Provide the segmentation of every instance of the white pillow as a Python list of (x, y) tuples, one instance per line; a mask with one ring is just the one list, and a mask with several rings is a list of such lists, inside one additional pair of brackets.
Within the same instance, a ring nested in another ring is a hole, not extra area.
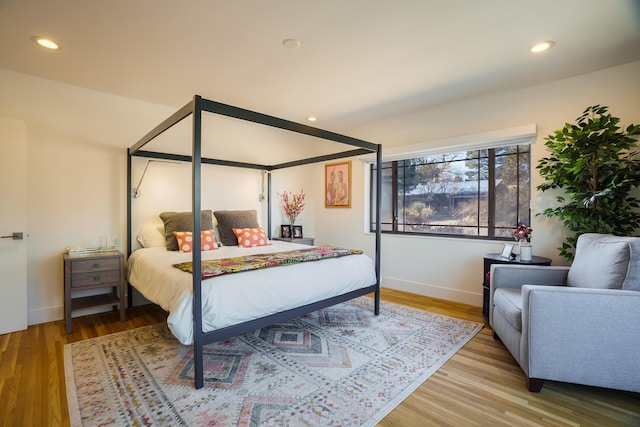
[(140, 230), (137, 235), (137, 239), (141, 246), (145, 248), (158, 247), (166, 247), (166, 238), (164, 230), (164, 225), (161, 223), (152, 223), (150, 224), (145, 224)]

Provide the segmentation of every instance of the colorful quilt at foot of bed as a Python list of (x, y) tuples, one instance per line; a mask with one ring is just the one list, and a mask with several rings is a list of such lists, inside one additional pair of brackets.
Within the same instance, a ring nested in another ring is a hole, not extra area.
[[(227, 274), (285, 265), (339, 257), (357, 254), (362, 254), (363, 250), (348, 249), (338, 248), (330, 246), (319, 246), (308, 249), (304, 249), (273, 253), (260, 254), (229, 258), (209, 260), (202, 261), (202, 279), (206, 279)], [(193, 267), (192, 262), (185, 262), (172, 265), (181, 270), (191, 274), (193, 273)]]

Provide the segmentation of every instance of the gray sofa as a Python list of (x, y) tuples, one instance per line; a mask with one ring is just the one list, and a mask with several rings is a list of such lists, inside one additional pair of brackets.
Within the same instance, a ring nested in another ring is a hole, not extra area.
[(493, 329), (495, 338), (500, 338), (526, 374), (527, 388), (534, 393), (541, 390), (544, 380), (550, 380), (640, 392), (640, 237), (621, 237), (588, 233), (578, 238), (574, 260), (571, 267), (507, 265), (492, 264), (490, 279), (489, 323)]

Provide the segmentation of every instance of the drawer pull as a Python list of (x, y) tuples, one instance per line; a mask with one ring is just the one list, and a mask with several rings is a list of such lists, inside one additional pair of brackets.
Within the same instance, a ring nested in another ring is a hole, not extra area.
[(100, 266), (100, 264), (98, 263), (94, 263), (93, 267), (95, 268), (99, 268)]
[(94, 276), (94, 281), (98, 281), (100, 280), (100, 276), (98, 275), (96, 276)]

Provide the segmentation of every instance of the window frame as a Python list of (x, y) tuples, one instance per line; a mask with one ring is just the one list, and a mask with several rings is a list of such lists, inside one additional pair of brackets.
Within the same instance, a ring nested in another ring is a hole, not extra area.
[[(516, 225), (523, 222), (530, 224), (531, 218), (531, 199), (532, 145), (535, 140), (535, 124), (527, 127), (528, 132), (516, 133), (504, 138), (482, 140), (477, 136), (476, 142), (462, 145), (451, 144), (448, 149), (432, 149), (415, 151), (409, 150), (405, 153), (388, 156), (381, 164), (382, 168), (388, 167), (391, 161), (391, 172), (392, 188), (397, 188), (398, 182), (398, 162), (402, 160), (408, 160), (440, 154), (444, 155), (468, 151), (476, 151), (487, 150), (488, 165), (487, 206), (488, 219), (485, 226), (480, 220), (481, 211), (478, 206), (478, 218), (476, 224), (467, 227), (475, 227), (478, 231), (476, 235), (445, 233), (429, 231), (403, 231), (399, 219), (399, 191), (391, 191), (391, 223), (380, 222), (383, 234), (454, 238), (502, 241), (513, 240), (510, 236), (499, 235), (498, 230), (506, 230), (507, 226), (496, 227), (496, 149), (512, 146), (528, 145), (528, 149), (521, 151), (520, 146), (513, 155), (518, 157), (516, 164), (520, 165), (519, 155), (528, 155), (528, 179), (526, 191), (529, 197), (526, 213), (520, 208), (522, 187), (521, 182), (521, 167), (516, 167), (516, 176), (515, 181), (517, 186), (515, 203)], [(365, 227), (367, 232), (375, 232), (375, 212), (371, 209), (375, 204), (375, 164), (371, 164), (365, 171), (369, 178), (367, 182), (369, 187)], [(479, 232), (485, 227), (487, 231), (486, 236)], [(392, 228), (385, 230), (384, 225)], [(478, 196), (478, 204), (482, 203)], [(384, 199), (381, 203), (385, 204)]]

